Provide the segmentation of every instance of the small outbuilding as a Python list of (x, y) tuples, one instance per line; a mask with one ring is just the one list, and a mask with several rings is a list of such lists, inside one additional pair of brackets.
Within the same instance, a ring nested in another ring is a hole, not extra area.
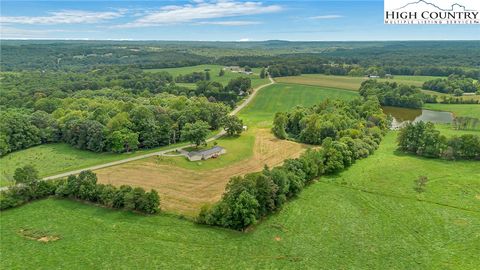
[(219, 146), (215, 146), (209, 149), (198, 151), (192, 151), (187, 153), (186, 156), (190, 161), (193, 161), (206, 160), (210, 158), (216, 158), (221, 155), (226, 153), (227, 152), (225, 148)]

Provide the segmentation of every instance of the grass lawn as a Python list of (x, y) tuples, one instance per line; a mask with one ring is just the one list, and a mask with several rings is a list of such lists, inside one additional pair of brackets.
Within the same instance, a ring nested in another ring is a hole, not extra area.
[(436, 125), (435, 123), (435, 128), (441, 132), (444, 135), (448, 137), (456, 135), (459, 136), (465, 134), (471, 134), (480, 136), (480, 129), (476, 130), (470, 130), (472, 129), (464, 130), (457, 130), (453, 128), (451, 124), (443, 124), (437, 123)]
[[(183, 75), (195, 72), (203, 72), (208, 68), (212, 81), (216, 81), (222, 83), (225, 87), (231, 79), (242, 76), (246, 77), (250, 77), (252, 81), (252, 87), (256, 87), (260, 85), (268, 83), (268, 78), (261, 79), (259, 76), (261, 69), (259, 68), (253, 68), (252, 70), (255, 74), (248, 75), (226, 71), (224, 76), (220, 77), (218, 75), (223, 66), (219, 65), (199, 65), (197, 66), (193, 66), (177, 68), (153, 69), (145, 69), (146, 72), (152, 72), (165, 71), (171, 74), (175, 77), (181, 74)], [(195, 83), (179, 83), (179, 85), (190, 88), (196, 88)]]
[[(265, 220), (247, 234), (222, 229), (196, 225), (189, 221), (165, 214), (145, 216), (101, 208), (72, 201), (49, 199), (36, 202), (1, 213), (2, 225), (0, 229), (2, 259), (0, 264), (3, 269), (32, 268), (39, 269), (66, 268), (100, 268), (233, 269), (468, 269), (476, 269), (479, 263), (480, 241), (480, 177), (477, 162), (452, 162), (420, 158), (395, 152), (395, 132), (390, 132), (376, 153), (367, 159), (361, 160), (337, 176), (325, 177), (305, 189), (296, 200), (290, 202), (277, 214)], [(45, 243), (24, 237), (24, 229), (39, 231), (60, 238), (56, 241)], [(425, 174), (429, 180), (424, 193), (418, 195), (413, 189), (413, 179)]]
[(471, 117), (480, 118), (480, 104), (433, 104), (427, 103), (426, 105), (425, 103), (423, 108), (432, 110), (443, 111), (448, 111), (452, 112), (456, 116), (460, 116)]
[(285, 112), (298, 105), (303, 106), (311, 106), (320, 102), (328, 98), (333, 99), (341, 99), (348, 100), (358, 97), (357, 93), (350, 91), (339, 91), (338, 89), (301, 85), (297, 85), (278, 83), (261, 90), (257, 95), (257, 96), (246, 108), (240, 112), (239, 116), (248, 126), (270, 127), (276, 112)]
[(138, 151), (131, 153), (113, 154), (115, 153), (97, 153), (85, 150), (80, 150), (64, 143), (58, 143), (56, 144), (49, 144), (41, 145), (8, 154), (0, 159), (0, 186), (4, 186), (11, 185), (13, 180), (13, 174), (16, 168), (29, 164), (34, 166), (38, 170), (41, 177), (48, 176), (101, 164), (123, 159), (152, 152), (160, 151), (165, 149), (174, 148), (182, 145), (186, 145), (187, 143), (178, 144), (151, 149)]
[(465, 95), (458, 97), (455, 96), (451, 94), (440, 93), (435, 91), (427, 90), (422, 90), (423, 93), (431, 95), (435, 95), (437, 97), (437, 101), (441, 101), (442, 99), (442, 97), (448, 97), (459, 98), (463, 100), (480, 100), (480, 95)]
[[(193, 170), (210, 170), (224, 167), (242, 160), (250, 158), (253, 154), (253, 147), (255, 140), (255, 135), (253, 131), (248, 131), (241, 134), (241, 136), (229, 137), (223, 137), (214, 141), (220, 146), (226, 149), (227, 153), (218, 158), (192, 162), (183, 156), (175, 157), (157, 157), (157, 163), (163, 165), (171, 165)], [(209, 142), (207, 148), (213, 147), (213, 142)], [(193, 149), (191, 150), (195, 151), (197, 150)]]
[[(276, 81), (286, 83), (309, 85), (336, 88), (356, 91), (360, 88), (360, 84), (368, 78), (362, 77), (340, 76), (317, 74), (305, 74), (300, 76), (295, 76), (283, 77), (275, 78)], [(412, 85), (416, 86), (421, 87), (425, 81), (431, 80), (440, 77), (428, 76), (394, 76), (394, 79), (376, 79), (379, 81), (387, 81), (392, 82), (394, 81), (403, 84)]]

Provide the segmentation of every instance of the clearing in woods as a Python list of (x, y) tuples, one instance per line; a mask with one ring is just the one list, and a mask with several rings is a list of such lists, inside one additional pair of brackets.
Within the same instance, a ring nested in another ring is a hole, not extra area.
[[(162, 201), (162, 210), (191, 216), (195, 216), (203, 204), (211, 204), (219, 200), (225, 189), (230, 177), (262, 170), (265, 164), (271, 167), (281, 164), (284, 159), (298, 157), (308, 146), (292, 142), (277, 139), (267, 129), (257, 129), (255, 136), (255, 141), (253, 149), (253, 156), (241, 162), (237, 162), (225, 167), (214, 169), (204, 170), (183, 168), (179, 166), (173, 166), (163, 157), (153, 157), (95, 171), (100, 182), (117, 185), (127, 184), (134, 186), (139, 186), (150, 189), (156, 189), (160, 194)], [(223, 159), (222, 155), (219, 160)]]
[[(176, 68), (154, 69), (145, 69), (144, 72), (159, 72), (164, 71), (170, 73), (174, 78), (180, 75), (184, 75), (195, 72), (204, 72), (208, 70), (212, 82), (213, 81), (220, 82), (225, 87), (231, 79), (239, 77), (246, 77), (250, 78), (252, 83), (252, 87), (256, 87), (269, 82), (268, 78), (260, 78), (259, 75), (262, 68), (252, 68), (253, 74), (248, 75), (241, 73), (233, 72), (226, 70), (224, 76), (219, 76), (220, 70), (225, 66), (217, 65), (199, 65), (195, 66), (192, 66)], [(178, 85), (194, 89), (197, 85), (194, 83), (176, 83)]]

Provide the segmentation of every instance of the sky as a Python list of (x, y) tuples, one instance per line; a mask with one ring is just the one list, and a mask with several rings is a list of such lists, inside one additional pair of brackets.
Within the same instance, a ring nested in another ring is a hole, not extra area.
[(179, 1), (166, 0), (158, 1), (42, 1), (15, 1), (1, 0), (0, 35), (1, 39), (78, 39), (101, 40), (176, 40), (207, 41), (252, 41), (275, 40), (308, 41), (418, 40), (478, 40), (480, 36), (480, 25), (384, 25), (383, 14), (383, 0), (367, 1), (354, 0), (346, 1), (337, 1), (307, 0), (303, 1), (207, 0)]

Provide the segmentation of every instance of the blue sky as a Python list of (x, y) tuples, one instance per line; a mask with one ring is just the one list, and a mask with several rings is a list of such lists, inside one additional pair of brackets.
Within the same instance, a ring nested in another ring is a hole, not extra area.
[(257, 41), (278, 39), (295, 41), (304, 40), (314, 41), (385, 40), (461, 40), (480, 39), (480, 25), (383, 25), (383, 1), (253, 1), (229, 0), (211, 1), (207, 0), (183, 1), (10, 1), (1, 0), (0, 38), (43, 39), (92, 39), (171, 40), (238, 41), (243, 40)]

